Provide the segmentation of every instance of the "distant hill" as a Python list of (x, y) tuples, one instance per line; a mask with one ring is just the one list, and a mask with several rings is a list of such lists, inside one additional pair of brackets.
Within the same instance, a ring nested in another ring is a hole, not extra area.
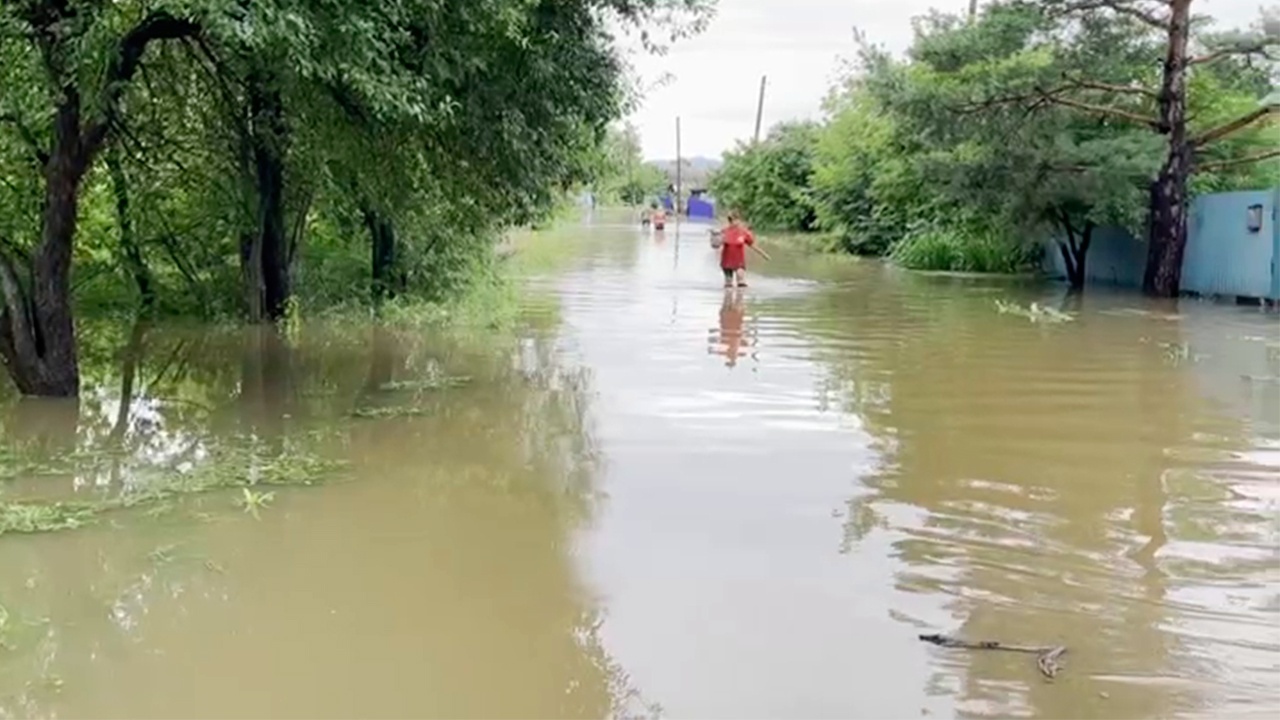
[[(720, 159), (697, 156), (682, 159), (682, 183), (686, 189), (705, 187), (711, 175), (723, 165)], [(656, 167), (667, 175), (669, 183), (674, 184), (676, 176), (676, 161), (672, 159), (651, 161), (647, 164)]]

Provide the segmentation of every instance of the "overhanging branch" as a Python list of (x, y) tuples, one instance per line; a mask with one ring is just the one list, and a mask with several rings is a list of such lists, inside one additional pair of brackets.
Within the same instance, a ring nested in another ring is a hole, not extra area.
[[(1052, 89), (1036, 88), (1035, 92), (993, 98), (952, 109), (963, 114), (972, 114), (1004, 105), (1028, 103), (1027, 112), (1031, 112), (1046, 104), (1054, 104), (1079, 110), (1102, 116), (1121, 119), (1152, 128), (1158, 128), (1159, 124), (1158, 118), (1122, 108), (1085, 102), (1062, 96), (1064, 92), (1079, 88), (1076, 84)], [(1127, 88), (1136, 92), (1139, 88)]]
[(1059, 15), (1084, 12), (1095, 10), (1108, 10), (1140, 21), (1149, 26), (1164, 30), (1169, 30), (1169, 20), (1153, 13), (1130, 0), (1064, 0), (1059, 2), (1051, 2), (1049, 5), (1051, 13)]
[(158, 11), (148, 16), (124, 36), (109, 67), (101, 103), (102, 115), (85, 129), (83, 145), (85, 152), (92, 153), (99, 147), (105, 137), (125, 88), (136, 72), (147, 47), (153, 41), (182, 38), (197, 35), (202, 31), (200, 25), (190, 20), (174, 17), (165, 11)]
[(1220, 139), (1247, 127), (1267, 117), (1280, 111), (1280, 105), (1267, 105), (1254, 110), (1228, 122), (1211, 129), (1191, 139), (1190, 143), (1193, 147), (1198, 148)]
[(1188, 65), (1194, 65), (1210, 63), (1226, 57), (1239, 56), (1260, 56), (1268, 60), (1275, 60), (1280, 59), (1280, 54), (1273, 52), (1273, 48), (1280, 44), (1280, 39), (1272, 38), (1262, 38), (1257, 40), (1216, 49), (1203, 55), (1188, 59)]
[(1280, 158), (1280, 149), (1276, 149), (1231, 159), (1204, 163), (1196, 163), (1194, 170), (1215, 170), (1258, 162), (1273, 158)]
[(1155, 100), (1159, 99), (1159, 93), (1148, 88), (1136, 85), (1125, 85), (1102, 82), (1064, 75), (1065, 80), (1070, 84), (1061, 89), (1087, 89), (1124, 94), (1136, 95)]

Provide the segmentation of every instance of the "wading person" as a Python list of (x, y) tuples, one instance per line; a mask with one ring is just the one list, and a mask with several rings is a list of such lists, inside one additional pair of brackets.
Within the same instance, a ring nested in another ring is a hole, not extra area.
[(742, 221), (739, 211), (731, 211), (727, 216), (727, 225), (719, 231), (720, 239), (721, 267), (726, 288), (739, 287), (746, 287), (745, 271), (746, 267), (746, 248), (750, 248), (766, 259), (770, 259), (768, 254), (756, 246), (754, 236)]

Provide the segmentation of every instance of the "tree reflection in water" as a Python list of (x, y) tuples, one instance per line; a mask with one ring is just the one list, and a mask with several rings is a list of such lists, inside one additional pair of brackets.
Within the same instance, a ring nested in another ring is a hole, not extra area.
[[(590, 378), (583, 368), (563, 367), (547, 334), (480, 345), (380, 328), (321, 328), (292, 344), (270, 330), (198, 331), (141, 326), (86, 334), (99, 343), (85, 353), (87, 392), (74, 410), (5, 401), (4, 453), (29, 460), (30, 472), (2, 481), (5, 498), (100, 497), (133, 491), (174, 472), (215, 461), (222, 446), (249, 446), (265, 460), (300, 448), (350, 461), (350, 483), (289, 494), (258, 523), (236, 509), (226, 493), (204, 494), (114, 514), (86, 530), (0, 538), (0, 596), (8, 609), (12, 651), (0, 656), (0, 715), (181, 713), (199, 705), (207, 712), (252, 713), (255, 692), (273, 692), (281, 709), (380, 715), (393, 706), (446, 715), (536, 712), (566, 717), (652, 713), (599, 641), (600, 610), (579, 582), (571, 550), (576, 532), (595, 512), (597, 462), (590, 417)], [(296, 687), (257, 666), (267, 662), (290, 665), (299, 676), (342, 668), (354, 684), (366, 683), (371, 693), (355, 706), (350, 687)], [(395, 660), (419, 679), (412, 685), (384, 685), (398, 673), (351, 663), (372, 653)], [(351, 410), (374, 398), (385, 407), (412, 407), (415, 413), (367, 420), (351, 418)], [(341, 655), (297, 649), (298, 631), (315, 625)], [(466, 386), (441, 389), (411, 382), (442, 373), (473, 378)], [(366, 616), (359, 626), (336, 625), (313, 601), (349, 617)], [(165, 656), (205, 656), (205, 670), (159, 661)], [(233, 618), (257, 634), (228, 633), (222, 623)], [(240, 660), (230, 667), (217, 665), (233, 646)], [(334, 524), (365, 528), (355, 533), (333, 532)], [(227, 681), (240, 688), (241, 701), (224, 691)]]

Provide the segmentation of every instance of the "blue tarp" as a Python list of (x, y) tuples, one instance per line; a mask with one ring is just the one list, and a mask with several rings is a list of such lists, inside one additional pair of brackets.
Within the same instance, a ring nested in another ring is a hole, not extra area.
[(706, 219), (710, 220), (715, 218), (715, 205), (714, 201), (708, 198), (700, 196), (694, 196), (689, 199), (687, 206), (687, 214), (689, 218), (693, 218)]

